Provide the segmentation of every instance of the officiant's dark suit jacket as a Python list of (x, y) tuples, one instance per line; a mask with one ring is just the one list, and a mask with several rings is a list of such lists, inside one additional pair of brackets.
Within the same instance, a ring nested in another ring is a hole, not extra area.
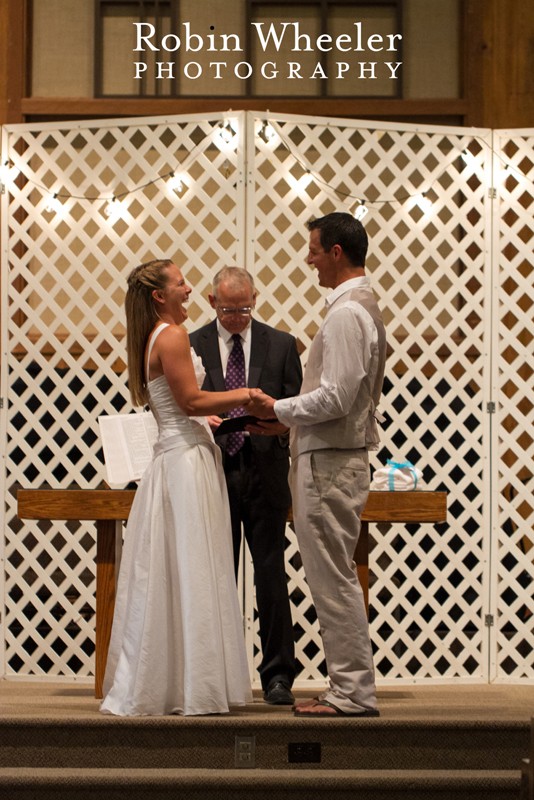
[[(259, 388), (267, 394), (277, 399), (299, 395), (302, 379), (302, 369), (295, 338), (286, 333), (253, 319), (251, 323), (251, 347), (248, 380), (248, 388)], [(278, 436), (262, 436), (250, 434), (251, 445), (256, 457), (256, 465), (270, 493), (272, 506), (290, 508), (291, 502), (287, 479), (289, 467), (289, 448), (281, 444)], [(191, 345), (202, 360), (206, 371), (206, 377), (202, 388), (207, 391), (225, 391), (226, 387), (221, 363), (217, 324), (215, 320), (190, 335)], [(216, 438), (224, 454), (226, 436)]]
[[(273, 679), (285, 678), (292, 684), (295, 672), (293, 635), (284, 562), (285, 526), (291, 499), (288, 483), (289, 449), (282, 437), (251, 435), (241, 453), (231, 457), (225, 455), (225, 436), (217, 437), (216, 441), (221, 447), (229, 494), (235, 559), (237, 564), (241, 534), (241, 521), (253, 557), (263, 659), (259, 670), (264, 690)], [(248, 388), (259, 388), (276, 400), (299, 394), (302, 379), (302, 370), (295, 337), (253, 319), (251, 323), (251, 345), (248, 378)], [(202, 389), (209, 391), (225, 391), (225, 381), (221, 363), (217, 324), (215, 320), (189, 336), (191, 345), (202, 360), (207, 373)]]

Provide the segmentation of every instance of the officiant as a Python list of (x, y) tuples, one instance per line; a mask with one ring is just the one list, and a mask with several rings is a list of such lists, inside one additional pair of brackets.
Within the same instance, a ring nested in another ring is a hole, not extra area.
[[(232, 433), (215, 439), (221, 447), (230, 503), (235, 567), (237, 575), (242, 534), (242, 528), (253, 559), (262, 652), (262, 660), (259, 671), (266, 702), (277, 705), (293, 704), (291, 688), (295, 675), (294, 641), (284, 561), (286, 519), (291, 500), (287, 479), (289, 467), (288, 433), (286, 427), (280, 425), (280, 436), (262, 436), (244, 432)], [(236, 267), (224, 267), (214, 278), (209, 301), (216, 314), (216, 319), (190, 335), (191, 345), (202, 359), (206, 372), (203, 390), (218, 391), (245, 386), (259, 388), (277, 400), (299, 394), (302, 378), (302, 369), (294, 337), (252, 318), (256, 300), (253, 277), (246, 270)]]

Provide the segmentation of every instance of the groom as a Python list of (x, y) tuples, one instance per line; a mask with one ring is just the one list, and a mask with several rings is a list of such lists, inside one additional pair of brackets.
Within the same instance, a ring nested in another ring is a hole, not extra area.
[[(327, 690), (313, 701), (297, 705), (295, 714), (310, 717), (349, 716), (364, 717), (378, 716), (372, 654), (365, 606), (353, 559), (360, 530), (361, 516), (369, 490), (368, 450), (377, 448), (378, 436), (374, 414), (381, 392), (386, 356), (385, 332), (381, 314), (364, 268), (368, 242), (367, 235), (361, 223), (348, 213), (333, 213), (307, 223), (310, 234), (308, 263), (317, 269), (320, 286), (332, 289), (326, 300), (326, 316), (310, 347), (301, 394), (296, 398), (277, 400), (256, 390), (251, 392), (252, 401), (246, 406), (250, 413), (266, 419), (276, 417), (279, 425), (291, 426), (291, 483), (295, 527), (304, 568), (318, 615), (330, 681)], [(259, 423), (254, 429), (275, 430), (272, 423)]]
[[(244, 532), (253, 560), (263, 659), (259, 669), (266, 702), (279, 706), (293, 703), (291, 688), (295, 675), (294, 640), (287, 586), (284, 556), (286, 519), (291, 500), (287, 479), (289, 468), (288, 436), (264, 436), (260, 435), (238, 433), (216, 438), (221, 447), (230, 503), (235, 569), (237, 573), (243, 526)], [(252, 277), (245, 269), (225, 266), (215, 277), (209, 300), (218, 318), (190, 335), (191, 345), (202, 359), (206, 372), (203, 390), (222, 391), (240, 386), (257, 387), (276, 398), (286, 398), (298, 394), (303, 378), (295, 337), (251, 318), (257, 296)]]

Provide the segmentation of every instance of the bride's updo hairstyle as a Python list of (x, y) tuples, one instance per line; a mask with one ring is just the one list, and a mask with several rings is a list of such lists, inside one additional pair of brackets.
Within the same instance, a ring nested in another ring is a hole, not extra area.
[(144, 369), (144, 353), (149, 335), (157, 323), (159, 318), (152, 294), (154, 290), (164, 290), (168, 280), (166, 269), (174, 263), (170, 259), (150, 261), (135, 268), (128, 277), (127, 282), (128, 287), (125, 302), (127, 329), (128, 383), (133, 406), (147, 405), (148, 399), (148, 393), (146, 385)]

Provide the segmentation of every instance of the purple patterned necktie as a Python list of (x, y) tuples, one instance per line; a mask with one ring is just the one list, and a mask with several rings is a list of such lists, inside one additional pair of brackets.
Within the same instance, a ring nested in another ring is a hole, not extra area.
[[(225, 382), (227, 390), (242, 388), (246, 386), (246, 380), (245, 359), (240, 334), (233, 334), (232, 338), (234, 342), (232, 350), (229, 355), (226, 374)], [(235, 455), (243, 446), (245, 437), (244, 432), (236, 432), (228, 434), (226, 446), (226, 453), (230, 456)], [(232, 418), (245, 415), (247, 413), (241, 406), (228, 412), (228, 418)]]

